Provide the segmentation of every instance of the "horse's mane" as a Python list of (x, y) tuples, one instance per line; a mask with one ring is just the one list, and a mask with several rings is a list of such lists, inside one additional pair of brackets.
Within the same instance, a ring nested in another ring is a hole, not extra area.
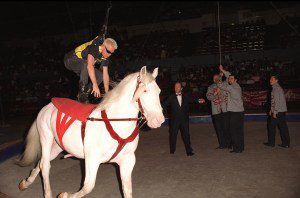
[[(132, 84), (129, 83), (132, 82), (132, 78), (134, 78), (136, 79), (139, 73), (140, 72), (138, 72), (127, 75), (120, 83), (119, 83), (111, 90), (105, 94), (105, 95), (98, 106), (97, 109), (101, 110), (105, 110), (110, 107), (111, 104), (114, 103), (120, 99), (120, 95), (121, 96), (125, 93), (123, 92), (128, 92), (128, 86)], [(145, 80), (143, 80), (147, 83), (151, 82), (154, 79), (151, 74), (147, 72), (145, 76)]]

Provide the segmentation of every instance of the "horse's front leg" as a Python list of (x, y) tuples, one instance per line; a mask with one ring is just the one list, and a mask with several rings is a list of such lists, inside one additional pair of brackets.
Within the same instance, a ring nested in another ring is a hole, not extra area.
[(85, 178), (84, 185), (81, 189), (81, 190), (73, 194), (68, 193), (66, 192), (62, 193), (57, 197), (60, 198), (80, 198), (90, 193), (94, 187), (95, 185), (96, 178), (98, 169), (101, 162), (98, 152), (94, 152), (96, 153), (90, 154), (92, 153), (86, 154), (85, 161)]
[(131, 154), (126, 156), (122, 156), (123, 159), (118, 163), (120, 167), (120, 171), (122, 183), (124, 198), (132, 198), (132, 176), (131, 178), (132, 173), (136, 160), (134, 153)]

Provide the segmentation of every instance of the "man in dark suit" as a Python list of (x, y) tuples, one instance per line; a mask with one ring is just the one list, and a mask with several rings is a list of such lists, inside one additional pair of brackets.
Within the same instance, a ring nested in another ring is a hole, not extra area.
[[(169, 134), (170, 132), (170, 153), (173, 155), (176, 149), (176, 144), (178, 131), (180, 128), (182, 138), (185, 145), (186, 152), (187, 156), (191, 156), (194, 155), (193, 150), (191, 146), (189, 130), (189, 98), (188, 94), (181, 93), (182, 89), (181, 83), (177, 82), (175, 84), (175, 93), (171, 94), (166, 100), (163, 104), (163, 108), (165, 108), (169, 106), (171, 110), (170, 123)], [(204, 103), (204, 99), (199, 99), (198, 103)]]

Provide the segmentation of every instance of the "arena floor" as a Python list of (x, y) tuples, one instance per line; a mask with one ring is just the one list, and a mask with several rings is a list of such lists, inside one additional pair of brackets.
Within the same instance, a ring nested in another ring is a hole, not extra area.
[[(185, 155), (183, 144), (179, 134), (176, 154), (170, 156), (168, 146), (168, 128), (166, 127), (141, 133), (139, 145), (136, 153), (137, 162), (133, 172), (133, 197), (144, 198), (223, 198), (247, 198), (251, 197), (260, 198), (300, 198), (300, 122), (289, 122), (291, 141), (291, 149), (285, 149), (280, 147), (268, 148), (262, 144), (266, 139), (266, 123), (256, 122), (247, 122), (245, 126), (245, 152), (238, 154), (229, 153), (229, 150), (216, 150), (217, 144), (215, 133), (211, 124), (192, 124), (190, 128), (193, 148), (196, 155), (190, 158)], [(42, 197), (43, 193), (41, 178), (37, 178), (30, 188), (23, 192), (18, 191), (18, 183), (24, 178), (28, 176), (32, 167), (21, 168), (13, 164), (13, 158), (0, 164), (0, 191), (10, 197), (21, 197), (25, 198)], [(73, 192), (79, 189), (82, 182), (81, 161), (72, 159), (59, 160), (59, 157), (51, 163), (50, 179), (54, 197), (64, 191)], [(116, 166), (109, 164), (102, 164), (99, 169), (95, 189), (86, 197), (97, 198), (114, 198), (121, 197), (120, 188)], [(275, 139), (280, 143), (279, 134)]]

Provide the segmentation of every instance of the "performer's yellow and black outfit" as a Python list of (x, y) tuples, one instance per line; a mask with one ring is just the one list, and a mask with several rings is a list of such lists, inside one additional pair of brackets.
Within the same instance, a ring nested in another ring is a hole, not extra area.
[[(103, 44), (104, 40), (104, 39), (98, 36), (96, 38), (91, 41), (90, 41), (79, 46), (74, 50), (73, 50), (65, 55), (64, 60), (65, 67), (69, 70), (73, 71), (74, 72), (80, 77), (79, 85), (79, 89), (78, 100), (81, 102), (85, 102), (85, 104), (88, 100), (88, 96), (92, 90), (92, 85), (89, 79), (89, 76), (87, 68), (87, 60), (88, 54), (92, 55), (94, 57), (95, 61), (100, 62), (100, 68), (103, 67), (108, 67), (109, 65), (109, 61), (102, 56), (101, 51), (101, 45)], [(103, 80), (103, 77), (101, 72), (99, 69), (95, 69), (95, 73), (98, 86)]]

